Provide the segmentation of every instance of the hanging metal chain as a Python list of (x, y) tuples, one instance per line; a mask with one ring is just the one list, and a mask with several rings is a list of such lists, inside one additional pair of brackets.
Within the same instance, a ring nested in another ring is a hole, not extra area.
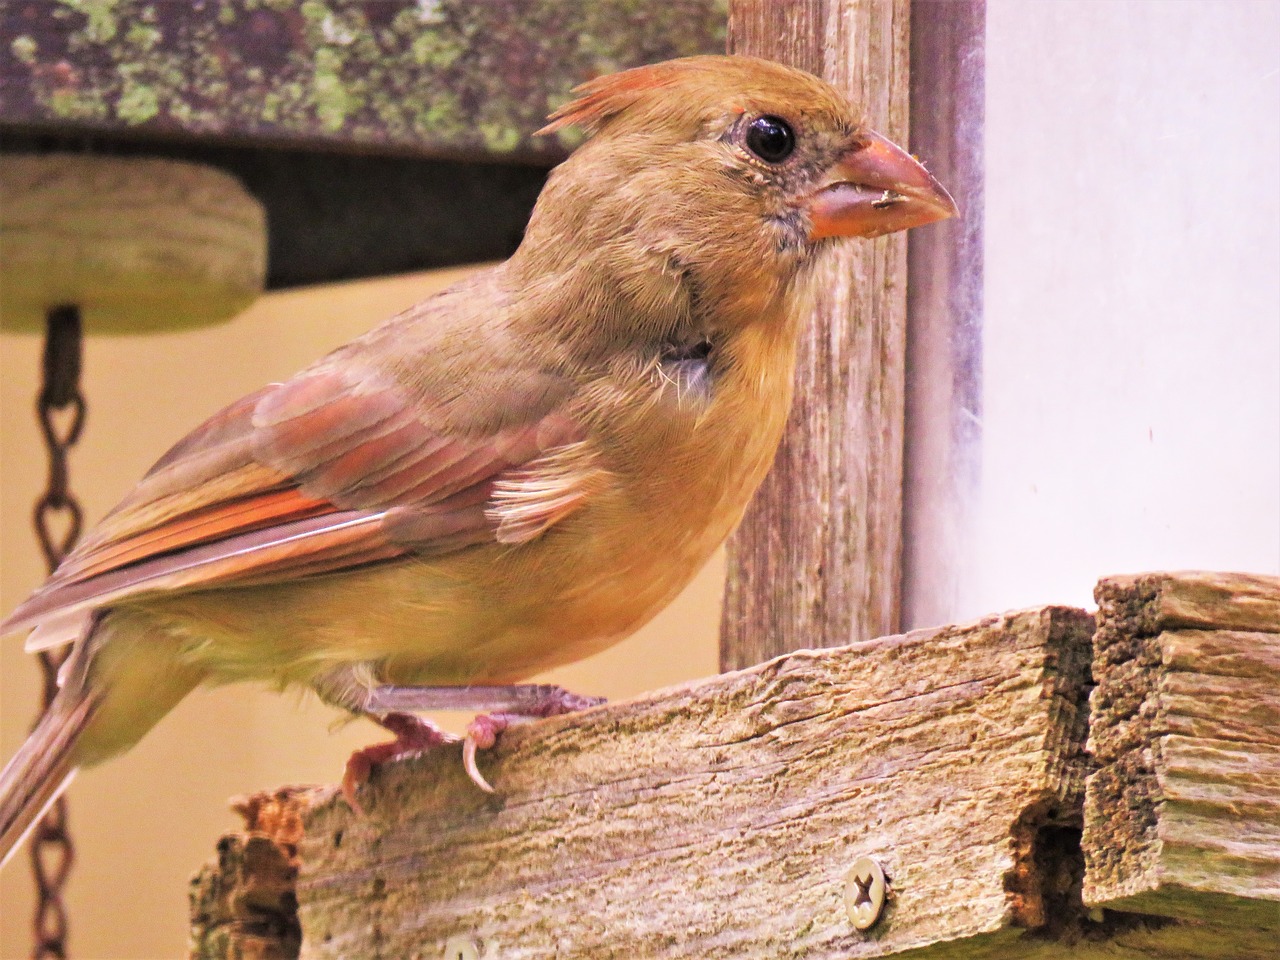
[[(46, 488), (34, 506), (34, 526), (50, 573), (55, 569), (79, 538), (83, 516), (81, 506), (70, 491), (67, 457), (82, 432), (86, 409), (80, 386), (82, 347), (81, 318), (77, 306), (59, 306), (48, 312), (43, 362), (43, 379), (36, 407), (47, 450), (49, 468)], [(69, 833), (66, 798), (61, 796), (47, 811), (32, 835), (31, 857), (38, 900), (35, 911), (33, 960), (66, 960), (68, 917), (62, 894), (74, 861), (74, 847)], [(43, 704), (46, 710), (57, 692), (57, 673), (70, 648), (61, 653), (43, 650), (38, 654), (44, 679)]]

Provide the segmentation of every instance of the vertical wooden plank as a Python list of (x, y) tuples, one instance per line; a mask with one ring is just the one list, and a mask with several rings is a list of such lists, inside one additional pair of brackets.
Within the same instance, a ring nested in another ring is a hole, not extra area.
[[(906, 289), (906, 239), (900, 234), (832, 249), (813, 273), (813, 315), (801, 343), (792, 416), (775, 464), (729, 546), (729, 565), (721, 635), (721, 669), (737, 669), (798, 647), (828, 647), (895, 632), (899, 622)], [(729, 51), (784, 61), (822, 76), (864, 107), (870, 126), (900, 143), (906, 140), (908, 121), (908, 57), (910, 0), (736, 0), (730, 4)]]
[(912, 0), (910, 145), (958, 201), (960, 217), (908, 234), (908, 283), (902, 597), (903, 627), (908, 629), (949, 622), (970, 615), (964, 604), (964, 573), (973, 543), (972, 512), (978, 489), (981, 430), (981, 327), (983, 296), (983, 130), (985, 111), (985, 38), (986, 0)]

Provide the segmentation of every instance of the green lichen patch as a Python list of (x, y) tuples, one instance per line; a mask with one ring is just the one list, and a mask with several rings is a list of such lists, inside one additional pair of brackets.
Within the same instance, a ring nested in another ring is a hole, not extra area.
[(600, 73), (668, 58), (723, 50), (727, 17), (725, 0), (493, 0), (389, 0), (357, 4), (311, 0), (236, 0), (200, 6), (156, 0), (59, 0), (52, 15), (12, 24), (16, 38), (0, 50), (0, 74), (6, 93), (4, 122), (55, 126), (82, 125), (119, 130), (146, 127), (281, 143), (331, 143), (425, 154), (480, 155), (551, 161), (577, 138), (572, 131), (556, 141), (532, 136), (573, 86)]
[(16, 59), (29, 66), (35, 63), (38, 47), (37, 43), (32, 37), (24, 35), (13, 39), (10, 46), (11, 51)]
[(117, 9), (120, 5), (120, 0), (57, 0), (64, 6), (86, 18), (83, 29), (85, 37), (88, 41), (99, 44), (111, 42), (117, 35), (119, 27)]

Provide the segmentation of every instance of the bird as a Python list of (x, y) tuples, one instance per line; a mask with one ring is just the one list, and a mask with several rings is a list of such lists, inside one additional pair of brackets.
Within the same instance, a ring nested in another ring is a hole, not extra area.
[(0, 627), (5, 634), (28, 630), (29, 651), (70, 646), (53, 702), (0, 776), (0, 855), (7, 858), (76, 772), (128, 750), (195, 686), (246, 681), (313, 690), (326, 703), (383, 724), (396, 738), (354, 753), (342, 780), (351, 802), (376, 764), (453, 738), (413, 712), (443, 707), (476, 711), (463, 748), (469, 774), (485, 790), (475, 757), (512, 721), (580, 709), (599, 701), (521, 679), (596, 652), (628, 636), (672, 600), (734, 529), (774, 458), (789, 411), (798, 337), (806, 318), (799, 292), (828, 248), (953, 217), (956, 203), (918, 160), (868, 126), (861, 110), (820, 78), (780, 63), (738, 56), (700, 56), (651, 64), (590, 80), (550, 117), (544, 135), (577, 127), (584, 140), (548, 177), (516, 251), (340, 347), (296, 375), (235, 401), (176, 443)]

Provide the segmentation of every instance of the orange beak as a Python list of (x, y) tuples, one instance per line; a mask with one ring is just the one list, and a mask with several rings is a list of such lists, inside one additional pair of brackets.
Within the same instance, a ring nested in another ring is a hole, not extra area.
[(957, 216), (959, 210), (948, 192), (925, 170), (924, 166), (892, 142), (876, 133), (868, 132), (831, 167), (807, 203), (812, 225), (810, 240), (839, 236), (874, 237)]

